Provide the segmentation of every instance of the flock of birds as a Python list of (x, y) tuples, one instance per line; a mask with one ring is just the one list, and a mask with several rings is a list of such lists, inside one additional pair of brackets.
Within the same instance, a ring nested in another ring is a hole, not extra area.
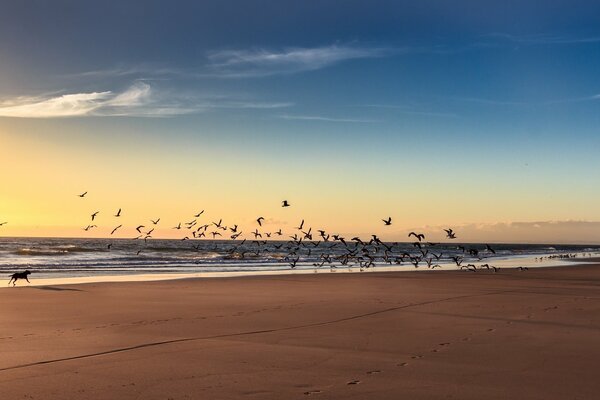
[[(269, 254), (270, 256), (279, 258), (282, 263), (286, 263), (293, 269), (306, 260), (311, 260), (315, 270), (324, 267), (334, 271), (339, 267), (358, 267), (360, 271), (374, 267), (380, 262), (392, 265), (412, 264), (416, 268), (425, 264), (429, 269), (441, 268), (440, 261), (444, 256), (443, 251), (436, 251), (437, 243), (425, 241), (425, 234), (414, 232), (408, 234), (408, 239), (414, 239), (411, 251), (406, 251), (406, 243), (385, 243), (375, 233), (367, 240), (357, 237), (347, 238), (321, 229), (313, 231), (312, 227), (306, 226), (303, 218), (291, 234), (284, 234), (281, 228), (275, 231), (266, 231), (263, 225), (265, 219), (262, 215), (255, 219), (256, 228), (245, 236), (237, 224), (226, 226), (222, 220), (204, 223), (199, 221), (204, 213), (203, 210), (194, 214), (190, 221), (179, 223), (171, 229), (184, 232), (180, 240), (193, 242), (197, 239), (208, 238), (216, 240), (232, 240), (232, 245), (227, 251), (229, 258), (242, 259)], [(487, 263), (481, 263), (485, 258), (496, 254), (495, 250), (486, 244), (484, 249), (458, 245), (454, 248), (460, 252), (445, 256), (461, 269), (474, 272), (483, 269), (497, 272), (498, 268)], [(135, 227), (137, 234), (132, 240), (142, 240), (146, 243), (150, 240), (161, 219), (149, 220), (150, 224), (140, 224)], [(91, 222), (83, 230), (88, 231), (99, 227), (95, 224), (100, 212), (95, 210), (90, 216)], [(452, 228), (444, 229), (447, 239), (452, 240), (458, 238)], [(392, 218), (381, 219), (384, 227), (392, 226)], [(118, 223), (111, 231), (111, 236), (124, 226)], [(112, 217), (120, 218), (123, 212), (120, 207)], [(283, 200), (280, 206), (286, 208), (291, 206), (288, 200)], [(200, 251), (200, 244), (191, 244), (191, 249)], [(88, 192), (77, 195), (81, 198), (85, 198)], [(136, 250), (139, 256), (145, 249)], [(278, 241), (268, 244), (269, 239)], [(109, 243), (108, 250), (113, 246)]]

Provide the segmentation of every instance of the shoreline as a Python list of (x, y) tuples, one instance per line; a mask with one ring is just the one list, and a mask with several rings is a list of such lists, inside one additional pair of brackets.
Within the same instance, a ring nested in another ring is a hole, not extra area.
[[(96, 275), (69, 277), (39, 278), (31, 277), (30, 284), (20, 280), (15, 287), (66, 285), (76, 285), (92, 283), (144, 282), (165, 281), (192, 279), (204, 279), (258, 277), (297, 275), (349, 274), (394, 273), (413, 273), (468, 272), (452, 265), (445, 264), (443, 269), (430, 269), (425, 266), (417, 268), (408, 265), (398, 266), (381, 266), (367, 269), (360, 271), (356, 266), (350, 269), (339, 267), (332, 270), (324, 268), (318, 270), (305, 268), (296, 269), (276, 270), (233, 271), (181, 273), (146, 273), (142, 274), (128, 273), (113, 275)], [(597, 262), (596, 258), (588, 259), (581, 257), (574, 259), (558, 259), (548, 260), (543, 264), (522, 264), (532, 269), (559, 268), (572, 268), (578, 261), (584, 264)], [(499, 271), (514, 269), (517, 267), (501, 267)], [(522, 260), (515, 257), (507, 261), (515, 262)], [(492, 273), (493, 271), (482, 269), (477, 272)], [(9, 289), (14, 287), (0, 285), (0, 289), (5, 288)]]

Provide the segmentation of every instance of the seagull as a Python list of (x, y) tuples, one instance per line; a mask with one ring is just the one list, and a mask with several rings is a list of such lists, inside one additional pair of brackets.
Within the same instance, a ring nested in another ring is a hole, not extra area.
[(146, 227), (143, 225), (139, 225), (136, 229), (140, 234), (141, 232), (141, 228), (142, 228)]
[(175, 227), (172, 228), (175, 229), (179, 229), (177, 230), (181, 229), (181, 223), (180, 223)]
[(455, 239), (456, 237), (456, 235), (455, 234), (451, 228), (447, 228), (449, 229), (444, 229), (444, 230), (447, 234), (447, 238), (451, 239)]
[(87, 191), (83, 193), (78, 195), (77, 196), (81, 198), (84, 198), (88, 192)]
[(0, 226), (6, 225), (8, 222), (2, 222), (1, 224), (0, 222)]
[(262, 227), (262, 222), (264, 219), (264, 217), (258, 217), (260, 218), (256, 218), (258, 219), (256, 220), (260, 227), (261, 225)]
[(486, 249), (490, 252), (494, 254), (496, 254), (496, 251), (491, 248), (487, 243), (486, 245)]
[(391, 224), (392, 218), (390, 217), (389, 216), (387, 220), (383, 219), (382, 220), (386, 226), (392, 225)]
[(204, 210), (203, 210), (197, 214), (194, 215), (195, 218), (197, 218), (201, 216), (204, 212)]
[(149, 220), (155, 225), (157, 225), (159, 223), (160, 219), (159, 217), (156, 221), (152, 220)]
[(95, 217), (99, 214), (99, 211), (94, 212), (91, 216), (91, 220), (94, 221)]
[(290, 205), (287, 200), (283, 200), (282, 203), (282, 207), (289, 207)]
[(293, 269), (295, 268), (298, 261), (299, 261), (299, 257), (296, 257), (298, 258), (292, 260), (290, 263), (291, 268)]
[(111, 235), (113, 235), (118, 229), (122, 227), (122, 225), (120, 225), (116, 227), (112, 230)]
[(301, 230), (303, 229), (304, 221), (304, 219), (303, 219), (298, 227), (296, 227), (296, 229)]
[(89, 225), (85, 228), (82, 228), (86, 231), (88, 231), (93, 228), (97, 228), (97, 225)]
[(414, 232), (410, 232), (408, 235), (408, 237), (413, 236), (418, 239), (419, 242), (425, 238), (425, 235), (423, 234), (418, 234)]
[(118, 211), (114, 216), (116, 217), (120, 217), (121, 213), (121, 209), (120, 207)]

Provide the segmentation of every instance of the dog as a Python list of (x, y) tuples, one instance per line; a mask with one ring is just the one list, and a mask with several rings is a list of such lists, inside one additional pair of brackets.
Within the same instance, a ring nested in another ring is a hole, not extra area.
[(28, 279), (28, 275), (30, 275), (32, 273), (28, 270), (26, 270), (26, 271), (18, 273), (13, 273), (15, 274), (10, 275), (11, 280), (10, 278), (8, 285), (12, 282), (14, 287), (16, 285), (16, 281), (19, 279), (23, 279), (30, 283), (30, 282)]

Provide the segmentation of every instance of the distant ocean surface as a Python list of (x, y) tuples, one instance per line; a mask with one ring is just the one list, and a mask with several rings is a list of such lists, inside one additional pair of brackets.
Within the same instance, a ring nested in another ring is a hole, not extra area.
[[(356, 243), (347, 241), (347, 246), (335, 241), (321, 242), (306, 242), (300, 246), (292, 242), (280, 241), (254, 242), (207, 240), (186, 241), (153, 239), (146, 242), (141, 240), (77, 239), (49, 238), (0, 238), (0, 273), (7, 275), (11, 273), (28, 269), (33, 272), (35, 277), (48, 278), (135, 274), (194, 274), (206, 272), (255, 272), (291, 270), (295, 261), (295, 270), (359, 270), (361, 266), (358, 260), (351, 258), (344, 264), (344, 255), (357, 248)], [(464, 257), (463, 264), (473, 263), (478, 266), (484, 263), (500, 267), (531, 266), (557, 260), (559, 255), (576, 254), (580, 257), (590, 256), (600, 252), (600, 246), (585, 245), (519, 244), (492, 244), (496, 254), (489, 252), (483, 244), (442, 243), (435, 246), (424, 244), (429, 258), (436, 257), (432, 263), (440, 265), (441, 269), (454, 269), (458, 268), (452, 257)], [(399, 259), (402, 254), (421, 255), (421, 251), (411, 243), (385, 243), (391, 250), (381, 246), (368, 246), (368, 254), (361, 247), (356, 255), (367, 254), (375, 261), (367, 269), (384, 270), (391, 267), (416, 270), (409, 258)], [(459, 246), (479, 250), (479, 257), (474, 257), (462, 251)], [(418, 269), (428, 269), (427, 263), (423, 261), (418, 264)], [(549, 257), (545, 262), (538, 262), (539, 257)]]

